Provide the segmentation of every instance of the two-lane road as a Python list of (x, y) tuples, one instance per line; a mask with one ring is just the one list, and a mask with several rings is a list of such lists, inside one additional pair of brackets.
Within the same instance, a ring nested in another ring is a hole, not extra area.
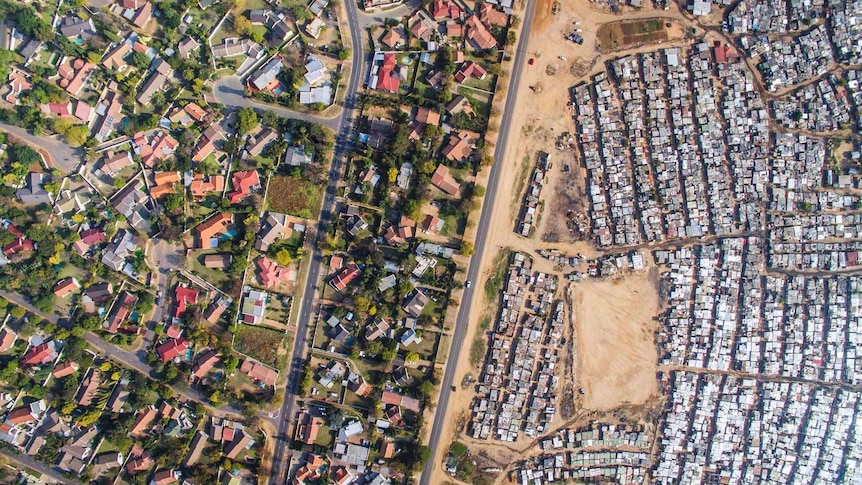
[(328, 229), (335, 207), (335, 189), (342, 176), (345, 158), (349, 150), (354, 121), (354, 111), (356, 104), (356, 95), (366, 68), (366, 57), (362, 39), (364, 32), (359, 25), (357, 7), (354, 1), (348, 1), (343, 3), (347, 12), (347, 19), (353, 46), (351, 73), (346, 93), (342, 114), (333, 121), (336, 125), (326, 124), (335, 130), (336, 136), (331, 165), (328, 177), (328, 183), (318, 224), (316, 238), (312, 243), (311, 260), (307, 277), (302, 294), (293, 351), (289, 365), (288, 376), (278, 429), (269, 484), (280, 485), (288, 483), (290, 429), (294, 422), (297, 409), (297, 393), (300, 377), (305, 363), (308, 327), (314, 316), (316, 294), (321, 274), (322, 260), (319, 244)]
[[(514, 55), (512, 74), (494, 156), (495, 161), (491, 169), (488, 185), (477, 231), (474, 255), (469, 265), (466, 278), (470, 281), (478, 282), (483, 258), (485, 251), (501, 173), (505, 165), (504, 160), (511, 122), (518, 95), (522, 69), (525, 64), (526, 51), (536, 7), (536, 0), (527, 0), (527, 6), (516, 51)], [(439, 466), (438, 453), (445, 424), (453, 420), (447, 414), (451, 390), (469, 322), (470, 311), (476, 286), (464, 290), (456, 322), (451, 350), (448, 357), (431, 432), (429, 446), (431, 450), (431, 457), (422, 474), (420, 485), (430, 485), (432, 472), (435, 466)]]
[[(319, 123), (337, 131), (340, 125), (343, 114), (330, 118), (313, 114), (299, 112), (276, 104), (262, 103), (251, 98), (245, 97), (245, 89), (240, 79), (235, 76), (227, 76), (215, 81), (213, 88), (213, 95), (218, 103), (234, 108), (252, 108), (259, 111), (273, 111), (281, 117)], [(354, 76), (351, 71), (351, 78)]]

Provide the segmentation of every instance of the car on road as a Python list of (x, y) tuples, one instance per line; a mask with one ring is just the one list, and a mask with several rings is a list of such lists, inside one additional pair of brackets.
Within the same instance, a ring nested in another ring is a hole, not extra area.
[(467, 280), (466, 283), (466, 288), (471, 288), (472, 284), (471, 280)]

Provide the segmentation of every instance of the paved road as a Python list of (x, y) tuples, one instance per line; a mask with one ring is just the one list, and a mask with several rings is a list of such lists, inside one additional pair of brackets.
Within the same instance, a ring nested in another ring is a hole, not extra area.
[(66, 143), (61, 141), (55, 136), (36, 136), (29, 133), (26, 129), (2, 123), (0, 123), (0, 131), (7, 132), (31, 144), (38, 146), (47, 152), (51, 158), (52, 165), (67, 174), (76, 171), (79, 164), (83, 158), (83, 151), (72, 147)]
[(2, 455), (19, 467), (18, 470), (20, 471), (24, 468), (29, 468), (39, 473), (56, 481), (56, 483), (71, 485), (84, 485), (79, 481), (69, 479), (55, 469), (35, 460), (30, 456), (22, 454), (15, 454), (6, 450), (0, 450), (0, 455)]
[[(276, 112), (279, 116), (289, 118), (319, 123), (329, 127), (335, 131), (340, 127), (341, 115), (331, 118), (310, 114), (298, 112), (278, 105), (262, 103), (255, 101), (254, 99), (245, 97), (243, 84), (239, 78), (235, 76), (226, 76), (215, 82), (213, 89), (213, 94), (217, 102), (226, 106), (237, 108), (249, 107), (259, 111), (267, 110)], [(351, 79), (353, 74), (351, 71)]]
[[(520, 37), (514, 57), (512, 74), (498, 139), (494, 155), (496, 162), (492, 166), (483, 208), (477, 230), (474, 255), (467, 271), (467, 281), (478, 281), (482, 261), (485, 249), (501, 173), (504, 165), (503, 158), (505, 154), (513, 111), (517, 101), (522, 69), (525, 63), (525, 56), (537, 0), (528, 0), (527, 8), (520, 33)], [(456, 369), (469, 323), (470, 308), (473, 301), (475, 287), (464, 289), (455, 327), (452, 347), (448, 357), (430, 436), (431, 457), (422, 474), (420, 485), (430, 485), (432, 470), (439, 465), (437, 458), (444, 425), (451, 418), (447, 415), (447, 411)]]
[(289, 442), (289, 432), (294, 420), (297, 407), (297, 394), (299, 379), (305, 362), (308, 326), (313, 317), (315, 296), (321, 274), (322, 259), (319, 244), (329, 226), (335, 205), (335, 188), (341, 177), (354, 123), (354, 111), (356, 104), (356, 96), (366, 69), (366, 55), (363, 46), (364, 31), (360, 27), (358, 21), (358, 10), (355, 2), (347, 0), (344, 4), (347, 14), (347, 19), (353, 46), (352, 55), (352, 68), (341, 115), (334, 120), (335, 125), (328, 124), (336, 133), (335, 146), (328, 179), (328, 184), (318, 225), (316, 239), (312, 243), (312, 259), (302, 295), (293, 351), (289, 365), (288, 377), (276, 440), (269, 484), (274, 485), (281, 485), (288, 482), (290, 457)]

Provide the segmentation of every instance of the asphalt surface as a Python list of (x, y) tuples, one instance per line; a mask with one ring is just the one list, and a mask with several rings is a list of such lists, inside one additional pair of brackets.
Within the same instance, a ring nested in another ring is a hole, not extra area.
[[(528, 0), (527, 6), (513, 62), (513, 69), (500, 129), (500, 135), (494, 154), (495, 162), (492, 166), (483, 207), (477, 229), (475, 252), (468, 269), (466, 280), (471, 281), (478, 281), (489, 232), (496, 194), (499, 187), (500, 176), (504, 166), (503, 159), (507, 145), (513, 111), (516, 104), (521, 78), (521, 72), (525, 65), (526, 49), (535, 12), (536, 0)], [(430, 485), (432, 471), (437, 465), (437, 452), (442, 438), (442, 430), (449, 417), (447, 412), (456, 370), (469, 322), (470, 311), (476, 286), (464, 289), (454, 331), (452, 347), (449, 354), (435, 413), (429, 444), (431, 451), (431, 458), (422, 473), (420, 485)]]
[(18, 454), (5, 450), (0, 450), (0, 455), (2, 455), (12, 462), (20, 466), (19, 471), (21, 471), (25, 468), (29, 468), (45, 476), (54, 481), (56, 481), (51, 483), (59, 483), (67, 485), (83, 485), (81, 481), (67, 478), (57, 470), (37, 461), (28, 455), (22, 454)]
[(72, 147), (55, 136), (37, 136), (33, 135), (25, 129), (16, 126), (0, 123), (0, 131), (9, 133), (28, 143), (32, 144), (46, 151), (51, 156), (51, 164), (56, 168), (67, 174), (75, 171), (80, 163), (83, 159), (83, 151)]
[(275, 446), (269, 484), (274, 485), (288, 484), (290, 463), (290, 429), (295, 420), (294, 414), (297, 410), (297, 393), (300, 379), (305, 363), (308, 327), (313, 317), (315, 309), (314, 302), (321, 274), (322, 261), (319, 243), (323, 238), (330, 223), (335, 206), (335, 189), (342, 176), (345, 156), (350, 146), (350, 141), (354, 123), (354, 111), (356, 104), (356, 96), (365, 72), (367, 60), (362, 37), (366, 32), (359, 27), (357, 5), (352, 1), (348, 1), (343, 3), (347, 12), (347, 19), (353, 46), (351, 72), (344, 102), (344, 108), (340, 116), (326, 124), (334, 129), (336, 136), (333, 156), (328, 177), (328, 184), (317, 228), (316, 238), (312, 243), (311, 262), (302, 295), (293, 352), (291, 356), (285, 393), (277, 427), (278, 433)]
[(337, 131), (340, 126), (341, 119), (343, 115), (330, 118), (312, 114), (302, 113), (274, 104), (260, 103), (251, 98), (245, 97), (243, 84), (237, 76), (227, 76), (216, 81), (213, 87), (213, 95), (218, 103), (235, 108), (252, 108), (259, 111), (273, 111), (282, 117), (323, 124)]

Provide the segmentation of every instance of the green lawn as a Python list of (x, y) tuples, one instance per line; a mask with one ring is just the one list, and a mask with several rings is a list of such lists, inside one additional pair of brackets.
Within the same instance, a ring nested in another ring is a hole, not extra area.
[(325, 424), (320, 426), (317, 438), (314, 444), (328, 448), (332, 442), (332, 434), (331, 430), (329, 426)]
[(202, 261), (205, 255), (220, 252), (216, 249), (214, 250), (209, 250), (193, 251), (187, 261), (187, 269), (209, 282), (223, 290), (229, 290), (233, 277), (222, 269), (207, 268)]
[(422, 331), (422, 342), (412, 344), (408, 346), (401, 346), (401, 349), (410, 352), (410, 351), (415, 352), (422, 358), (434, 362), (434, 348), (439, 334), (432, 332), (425, 330), (427, 331)]

